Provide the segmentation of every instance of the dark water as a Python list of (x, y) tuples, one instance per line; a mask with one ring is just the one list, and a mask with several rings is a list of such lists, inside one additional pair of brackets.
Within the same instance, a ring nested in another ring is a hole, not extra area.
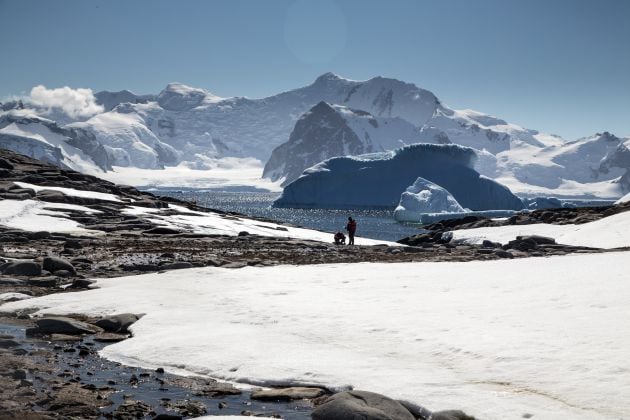
[[(310, 414), (312, 409), (307, 403), (295, 402), (264, 402), (251, 399), (251, 392), (245, 391), (238, 395), (222, 395), (215, 397), (198, 394), (184, 383), (181, 386), (176, 375), (124, 365), (103, 359), (97, 354), (106, 344), (93, 341), (93, 336), (86, 336), (78, 342), (53, 342), (25, 337), (25, 327), (0, 323), (0, 335), (12, 336), (20, 345), (18, 350), (33, 352), (38, 350), (51, 351), (55, 354), (55, 367), (64, 381), (79, 382), (84, 388), (114, 391), (106, 397), (114, 403), (101, 408), (102, 418), (111, 418), (112, 414), (128, 397), (149, 404), (157, 414), (176, 414), (175, 410), (168, 407), (168, 402), (192, 400), (203, 405), (209, 415), (240, 415), (244, 410), (268, 416), (278, 415), (285, 419), (296, 420), (306, 420), (311, 418)], [(38, 380), (37, 372), (29, 372), (27, 379), (33, 381), (35, 387), (47, 393), (51, 392), (52, 383), (48, 381)], [(79, 348), (90, 348), (89, 354), (79, 355)], [(219, 408), (218, 402), (226, 403), (227, 407)], [(35, 361), (44, 356), (32, 356)], [(137, 381), (131, 380), (134, 375)]]
[(277, 221), (324, 231), (334, 232), (338, 230), (344, 230), (348, 216), (352, 216), (358, 222), (357, 235), (373, 239), (393, 241), (421, 232), (417, 227), (398, 223), (392, 217), (393, 212), (386, 210), (348, 210), (272, 208), (271, 205), (280, 193), (256, 192), (224, 192), (197, 190), (175, 190), (161, 189), (159, 190), (150, 190), (153, 194), (167, 196), (189, 201), (194, 201), (199, 205), (210, 208), (241, 213), (250, 216), (265, 217)]

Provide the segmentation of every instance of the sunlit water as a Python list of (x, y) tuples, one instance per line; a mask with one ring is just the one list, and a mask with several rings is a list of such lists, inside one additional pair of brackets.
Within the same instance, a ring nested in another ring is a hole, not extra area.
[(331, 241), (333, 232), (344, 229), (349, 215), (358, 221), (357, 235), (374, 239), (393, 241), (421, 232), (417, 227), (397, 223), (392, 216), (393, 211), (381, 210), (347, 210), (271, 208), (273, 201), (279, 197), (279, 193), (255, 192), (223, 192), (196, 190), (165, 190), (150, 190), (157, 195), (169, 196), (188, 201), (194, 201), (201, 206), (220, 210), (237, 212), (245, 215), (269, 218), (273, 220), (314, 229), (331, 232)]

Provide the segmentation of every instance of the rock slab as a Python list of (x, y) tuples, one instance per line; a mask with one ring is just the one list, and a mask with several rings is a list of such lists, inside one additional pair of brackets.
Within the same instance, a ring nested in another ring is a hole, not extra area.
[(414, 416), (400, 403), (383, 395), (366, 391), (349, 391), (336, 394), (327, 399), (326, 402), (316, 408), (312, 414), (312, 420), (318, 420), (358, 419), (367, 420), (415, 420)]

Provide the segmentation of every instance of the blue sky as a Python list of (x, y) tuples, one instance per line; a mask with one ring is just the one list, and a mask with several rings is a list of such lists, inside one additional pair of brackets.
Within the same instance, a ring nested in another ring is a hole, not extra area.
[(159, 92), (168, 82), (177, 81), (207, 89), (218, 95), (260, 97), (305, 85), (327, 70), (358, 81), (379, 75), (403, 79), (432, 91), (448, 105), (490, 113), (527, 127), (558, 134), (570, 139), (605, 130), (630, 136), (630, 0), (407, 0), (391, 1), (361, 0), (211, 0), (205, 1), (119, 0), (0, 0), (0, 98), (27, 93), (34, 85), (88, 87), (95, 91), (129, 89), (139, 93)]

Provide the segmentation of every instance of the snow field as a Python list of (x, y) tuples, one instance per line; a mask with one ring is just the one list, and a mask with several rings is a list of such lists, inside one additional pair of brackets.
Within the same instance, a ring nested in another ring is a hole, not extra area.
[(538, 235), (552, 237), (560, 244), (608, 249), (622, 247), (630, 247), (630, 210), (592, 222), (577, 225), (573, 224), (565, 225), (539, 224), (502, 226), (498, 227), (486, 227), (453, 231), (453, 240), (470, 244), (481, 244), (485, 239), (504, 244), (520, 235)]
[(303, 266), (250, 267), (237, 270), (202, 268), (98, 280), (99, 289), (37, 298), (2, 305), (3, 311), (29, 307), (41, 308), (40, 314), (86, 313), (92, 315), (130, 312), (147, 314), (131, 328), (135, 337), (104, 348), (102, 355), (118, 362), (150, 368), (161, 367), (235, 381), (257, 384), (318, 384), (340, 389), (350, 386), (416, 402), (432, 410), (458, 408), (483, 419), (517, 419), (528, 413), (539, 419), (618, 419), (630, 416), (630, 360), (628, 356), (630, 311), (629, 252), (503, 261), (456, 263), (346, 264)]
[(60, 192), (65, 195), (69, 196), (85, 198), (92, 198), (101, 200), (110, 201), (121, 202), (120, 198), (117, 195), (92, 191), (80, 190), (75, 189), (71, 188), (60, 187), (46, 186), (41, 186), (33, 184), (22, 182), (13, 182), (23, 188), (29, 188), (34, 190), (37, 192), (43, 190), (51, 190)]
[(83, 206), (63, 203), (52, 203), (33, 200), (2, 200), (0, 203), (0, 224), (10, 228), (31, 231), (43, 231), (50, 230), (53, 226), (55, 232), (75, 233), (86, 234), (101, 234), (101, 232), (91, 231), (82, 227), (75, 221), (65, 218), (65, 214), (60, 211), (47, 210), (44, 208), (66, 209), (82, 211), (88, 214), (99, 213), (100, 211), (94, 210)]

